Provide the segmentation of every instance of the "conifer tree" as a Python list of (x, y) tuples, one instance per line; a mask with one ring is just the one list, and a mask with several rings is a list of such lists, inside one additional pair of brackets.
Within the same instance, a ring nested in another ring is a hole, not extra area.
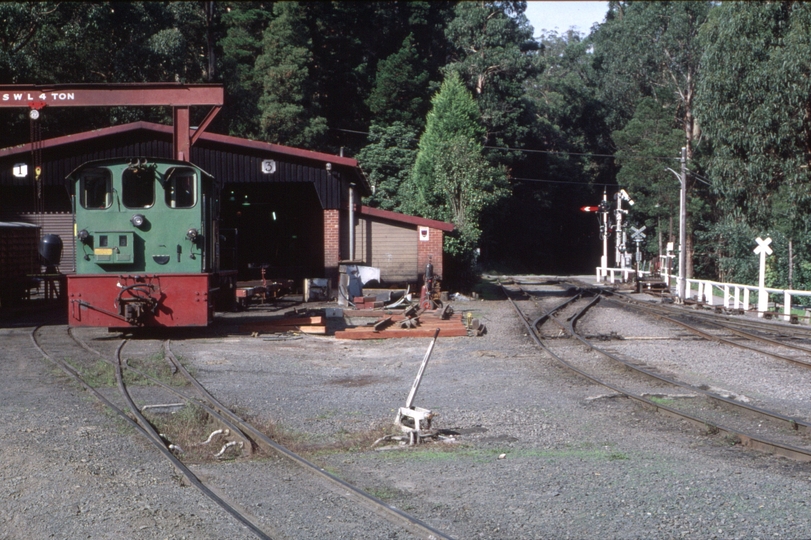
[(314, 96), (316, 92), (314, 86), (312, 42), (307, 23), (307, 7), (297, 2), (282, 2), (274, 5), (274, 18), (268, 26), (264, 34), (262, 55), (256, 60), (257, 77), (262, 81), (263, 93), (259, 101), (260, 121), (263, 137), (266, 141), (308, 148), (316, 147), (319, 139), (325, 135), (327, 128), (325, 119), (318, 114), (318, 103)]
[(429, 78), (425, 59), (420, 59), (414, 42), (413, 34), (409, 34), (398, 51), (379, 63), (374, 88), (366, 102), (374, 118), (374, 122), (379, 125), (387, 125), (398, 121), (408, 125), (421, 127), (425, 117), (427, 100), (422, 96), (428, 85)]
[(506, 172), (503, 168), (491, 166), (482, 155), (485, 130), (479, 120), (479, 108), (457, 74), (451, 72), (432, 101), (432, 109), (427, 118), (426, 129), (419, 142), (419, 149), (413, 171), (402, 195), (407, 210), (429, 218), (452, 222), (456, 227), (455, 234), (446, 237), (446, 251), (457, 257), (470, 260), (481, 235), (480, 218), (483, 211), (508, 194)]

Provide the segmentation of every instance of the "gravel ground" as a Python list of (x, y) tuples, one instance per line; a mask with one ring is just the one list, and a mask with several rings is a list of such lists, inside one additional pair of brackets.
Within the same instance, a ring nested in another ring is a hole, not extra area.
[[(355, 341), (309, 336), (293, 341), (270, 341), (231, 333), (236, 318), (221, 319), (210, 336), (174, 340), (172, 347), (210, 391), (228, 405), (278, 425), (303, 445), (323, 449), (309, 457), (329, 471), (456, 538), (811, 538), (811, 466), (751, 451), (619, 399), (588, 399), (607, 392), (567, 372), (535, 348), (507, 301), (454, 302), (456, 312), (471, 311), (485, 322), (489, 333), (479, 338), (439, 338), (414, 404), (439, 413), (434, 427), (459, 432), (455, 443), (431, 443), (412, 448), (393, 445), (352, 450), (332, 448), (335, 441), (390, 424), (407, 397), (429, 339)], [(0, 493), (7, 509), (0, 517), (0, 538), (250, 538), (244, 529), (181, 482), (159, 455), (99, 408), (12, 335), (29, 331), (0, 327), (5, 345), (0, 371)], [(280, 538), (351, 538), (410, 537), (371, 524), (363, 514), (346, 515), (329, 490), (318, 495), (321, 510), (304, 510), (293, 481), (295, 468), (273, 459), (194, 465), (195, 472), (238, 501)], [(586, 332), (659, 337), (675, 333), (665, 326), (617, 312), (583, 320), (579, 326)], [(668, 362), (667, 340), (634, 341), (634, 357), (647, 352)], [(762, 387), (756, 368), (741, 377), (742, 391)], [(679, 347), (693, 347), (696, 363), (704, 356), (708, 343), (681, 339)], [(807, 418), (807, 392), (800, 391), (798, 410)], [(744, 354), (734, 350), (725, 361), (731, 366)], [(677, 371), (689, 355), (669, 367)], [(727, 373), (724, 383), (736, 384)]]

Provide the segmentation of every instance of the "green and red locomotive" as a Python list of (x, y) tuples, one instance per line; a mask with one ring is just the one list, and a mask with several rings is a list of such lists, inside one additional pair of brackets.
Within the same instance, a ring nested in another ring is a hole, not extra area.
[(210, 174), (187, 162), (164, 159), (133, 158), (99, 160), (83, 164), (68, 176), (73, 202), (76, 263), (76, 273), (67, 277), (68, 314), (70, 326), (98, 326), (111, 328), (205, 326), (211, 322), (215, 308), (229, 308), (235, 300), (237, 270), (221, 268), (220, 252), (219, 203), (220, 186)]

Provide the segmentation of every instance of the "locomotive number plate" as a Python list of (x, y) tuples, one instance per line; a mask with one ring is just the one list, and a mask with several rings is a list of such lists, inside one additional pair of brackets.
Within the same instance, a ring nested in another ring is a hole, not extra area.
[(112, 248), (98, 248), (94, 250), (94, 254), (97, 256), (110, 256), (114, 253)]

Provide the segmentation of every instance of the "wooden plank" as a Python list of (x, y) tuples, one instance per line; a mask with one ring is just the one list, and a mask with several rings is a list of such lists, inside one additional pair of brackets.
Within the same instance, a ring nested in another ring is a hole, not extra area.
[(276, 321), (264, 321), (245, 324), (239, 326), (239, 331), (243, 332), (282, 331), (294, 328), (305, 328), (309, 326), (316, 326), (324, 324), (323, 317), (311, 317), (295, 319), (288, 319)]
[[(359, 331), (350, 331), (348, 330), (335, 332), (335, 337), (339, 339), (355, 339), (359, 340), (364, 339), (401, 338), (429, 338), (433, 337), (436, 329), (433, 325), (416, 329), (390, 329), (380, 332), (375, 332), (369, 329), (364, 328)], [(466, 328), (460, 326), (456, 328), (441, 329), (439, 337), (467, 337), (468, 333)]]
[[(438, 321), (430, 321), (432, 322), (427, 322), (421, 325), (422, 328), (432, 328), (434, 329), (439, 328), (443, 331), (447, 330), (452, 330), (458, 328), (465, 328), (465, 326), (458, 322)], [(362, 332), (373, 329), (371, 326), (361, 326), (357, 327), (346, 328), (344, 331), (352, 333), (355, 332)], [(384, 329), (380, 332), (384, 332), (389, 331)]]
[(324, 324), (324, 317), (320, 316), (314, 317), (294, 317), (287, 319), (278, 319), (270, 321), (258, 321), (240, 325), (240, 328), (243, 328), (247, 330), (260, 330), (263, 328), (267, 328), (281, 326), (307, 326), (315, 324)]
[(326, 325), (313, 325), (311, 326), (306, 326), (296, 327), (297, 331), (306, 334), (326, 335)]
[(344, 309), (343, 312), (344, 317), (360, 317), (379, 318), (391, 315), (394, 313), (390, 310), (356, 309)]
[(279, 326), (291, 326), (314, 325), (320, 325), (324, 324), (324, 316), (313, 316), (311, 317), (299, 317), (283, 319), (268, 321), (268, 324)]
[(248, 332), (260, 334), (266, 334), (290, 332), (297, 332), (307, 334), (326, 335), (326, 325), (310, 325), (312, 326), (291, 327), (289, 326), (285, 327), (281, 326), (273, 327), (252, 328), (244, 326), (240, 326), (238, 332)]

